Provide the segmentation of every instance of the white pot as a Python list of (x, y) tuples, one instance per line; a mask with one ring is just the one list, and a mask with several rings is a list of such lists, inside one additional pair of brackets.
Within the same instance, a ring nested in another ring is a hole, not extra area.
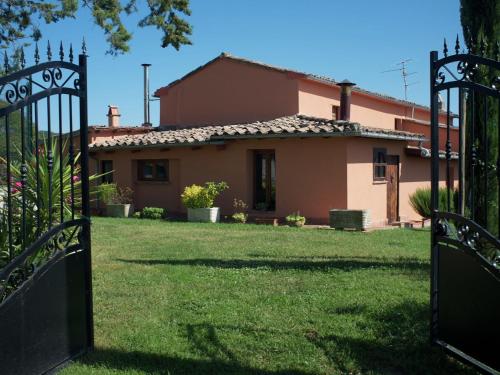
[(214, 207), (210, 208), (188, 208), (188, 222), (209, 222), (214, 223), (219, 222), (220, 218), (220, 207)]
[(107, 204), (106, 207), (106, 212), (107, 216), (112, 217), (116, 217), (125, 218), (130, 217), (133, 212), (133, 208), (131, 204)]

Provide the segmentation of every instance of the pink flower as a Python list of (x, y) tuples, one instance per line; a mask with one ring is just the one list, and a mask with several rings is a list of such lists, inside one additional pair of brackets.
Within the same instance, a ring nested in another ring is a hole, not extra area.
[(73, 182), (77, 182), (80, 181), (80, 177), (76, 175), (74, 175), (73, 177), (72, 175), (72, 180)]
[(22, 188), (22, 183), (20, 182), (16, 182), (15, 185), (16, 188)]

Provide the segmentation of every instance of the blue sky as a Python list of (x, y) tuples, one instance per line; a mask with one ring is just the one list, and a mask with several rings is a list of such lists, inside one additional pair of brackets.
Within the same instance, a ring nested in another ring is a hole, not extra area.
[[(461, 34), (458, 0), (382, 0), (378, 1), (364, 0), (347, 1), (325, 0), (191, 0), (192, 15), (189, 20), (193, 26), (192, 46), (186, 46), (177, 51), (170, 47), (164, 50), (160, 45), (161, 34), (157, 30), (136, 28), (138, 16), (126, 19), (126, 24), (134, 34), (130, 53), (116, 57), (104, 54), (108, 48), (102, 31), (93, 23), (88, 9), (81, 10), (76, 19), (42, 27), (44, 41), (49, 38), (55, 46), (61, 40), (79, 45), (83, 36), (87, 39), (89, 59), (89, 124), (105, 124), (107, 105), (114, 104), (120, 107), (122, 124), (139, 125), (143, 122), (142, 89), (142, 63), (151, 63), (151, 91), (167, 84), (225, 51), (235, 55), (275, 65), (331, 77), (338, 80), (347, 78), (364, 88), (402, 98), (404, 93), (400, 72), (380, 73), (395, 68), (395, 64), (403, 59), (412, 59), (408, 71), (417, 73), (410, 77), (410, 83), (417, 82), (409, 88), (408, 99), (427, 106), (429, 100), (428, 75), (429, 50), (442, 49), (443, 37), (447, 37), (451, 46), (457, 33)], [(153, 102), (151, 108), (152, 123), (157, 126), (159, 119), (159, 103)]]

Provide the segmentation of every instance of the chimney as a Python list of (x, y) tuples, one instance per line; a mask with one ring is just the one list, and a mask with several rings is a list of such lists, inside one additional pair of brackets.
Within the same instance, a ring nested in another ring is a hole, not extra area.
[(352, 87), (357, 85), (346, 79), (341, 82), (336, 84), (340, 87), (341, 92), (340, 93), (340, 116), (339, 120), (350, 121), (350, 117), (351, 97)]
[(152, 126), (151, 122), (150, 121), (150, 107), (149, 86), (149, 68), (152, 64), (143, 63), (145, 64), (140, 64), (143, 66), (144, 74), (144, 121), (143, 126)]
[(119, 113), (118, 106), (113, 105), (109, 105), (108, 108), (108, 115), (107, 113), (108, 121), (108, 127), (112, 128), (116, 128), (120, 126), (119, 119), (121, 115)]

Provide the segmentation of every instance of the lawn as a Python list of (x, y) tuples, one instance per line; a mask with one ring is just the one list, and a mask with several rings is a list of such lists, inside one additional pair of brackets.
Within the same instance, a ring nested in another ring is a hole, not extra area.
[(281, 374), (302, 375), (325, 374), (475, 374), (447, 357), (428, 343), (429, 293), (429, 232), (416, 230), (392, 230), (358, 233), (234, 224), (192, 224), (130, 219), (111, 219), (95, 218), (93, 225), (93, 249), (96, 350), (64, 369), (61, 374)]

